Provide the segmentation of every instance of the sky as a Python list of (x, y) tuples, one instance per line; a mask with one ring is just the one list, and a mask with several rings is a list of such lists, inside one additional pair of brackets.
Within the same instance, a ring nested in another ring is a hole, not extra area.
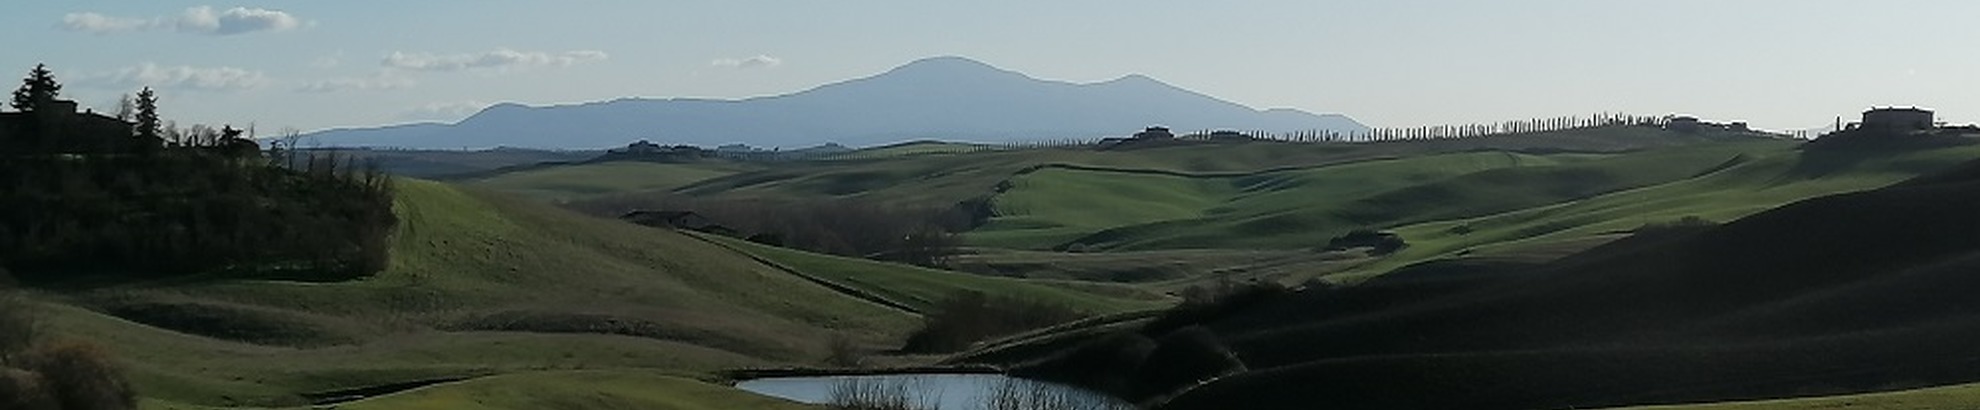
[(148, 86), (159, 90), (162, 116), (183, 123), (254, 125), (261, 133), (459, 120), (492, 103), (569, 104), (633, 97), (743, 98), (796, 92), (823, 84), (876, 74), (920, 58), (959, 55), (1045, 79), (1095, 83), (1135, 73), (1255, 108), (1295, 108), (1318, 113), (1342, 113), (1373, 126), (1443, 125), (1592, 113), (1685, 114), (1779, 130), (1817, 128), (1874, 106), (1924, 106), (1957, 124), (1980, 121), (1980, 29), (1961, 19), (1980, 14), (1976, 1), (1680, 0), (1333, 1), (1067, 0), (956, 1), (940, 0), (563, 0), (385, 0), (291, 1), (67, 0), (10, 2), (0, 18), (0, 67), (23, 77), (36, 63), (46, 63), (66, 85), (63, 95), (91, 107), (114, 107), (118, 96)]

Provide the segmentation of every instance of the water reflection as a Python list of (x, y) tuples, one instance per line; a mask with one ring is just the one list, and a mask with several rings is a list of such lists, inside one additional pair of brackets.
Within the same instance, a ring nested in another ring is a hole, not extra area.
[(1128, 410), (1134, 407), (1118, 399), (1076, 387), (992, 374), (915, 374), (911, 375), (884, 375), (758, 378), (738, 383), (737, 387), (752, 392), (806, 403), (835, 405), (850, 409), (917, 410)]

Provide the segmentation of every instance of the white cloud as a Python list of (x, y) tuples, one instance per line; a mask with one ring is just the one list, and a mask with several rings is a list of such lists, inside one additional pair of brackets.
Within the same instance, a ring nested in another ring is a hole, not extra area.
[(387, 72), (382, 72), (366, 77), (354, 77), (334, 78), (308, 83), (300, 87), (298, 91), (314, 93), (326, 93), (352, 91), (392, 90), (409, 88), (418, 85), (417, 81)]
[(232, 35), (259, 32), (274, 32), (292, 30), (302, 26), (303, 22), (287, 12), (256, 8), (237, 7), (220, 11), (208, 6), (199, 6), (187, 9), (178, 15), (147, 18), (109, 16), (92, 12), (72, 13), (65, 15), (60, 26), (67, 30), (100, 34), (149, 30), (166, 30), (186, 33), (216, 35)]
[(400, 113), (402, 119), (458, 121), (478, 112), (493, 104), (474, 100), (445, 102), (433, 103), (415, 107)]
[(170, 89), (220, 91), (233, 91), (259, 88), (268, 82), (266, 75), (261, 72), (232, 67), (162, 66), (147, 62), (136, 66), (105, 72), (83, 75), (77, 82), (81, 84), (115, 88), (133, 88), (146, 87)]
[(496, 70), (545, 66), (564, 67), (580, 63), (604, 60), (609, 57), (605, 52), (594, 50), (581, 50), (558, 53), (518, 51), (504, 48), (481, 53), (444, 54), (392, 52), (381, 62), (385, 67), (411, 70), (448, 72), (475, 69), (492, 69)]
[(108, 16), (96, 13), (72, 13), (66, 15), (63, 20), (62, 27), (72, 31), (80, 31), (100, 34), (116, 32), (134, 31), (153, 27), (153, 21), (139, 18), (125, 18)]
[(746, 69), (774, 67), (783, 64), (782, 60), (773, 56), (763, 55), (756, 56), (738, 59), (734, 58), (723, 58), (714, 60), (709, 63), (713, 66)]

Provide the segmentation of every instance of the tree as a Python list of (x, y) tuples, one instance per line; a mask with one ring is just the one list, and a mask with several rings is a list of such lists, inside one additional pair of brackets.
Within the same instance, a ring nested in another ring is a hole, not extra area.
[(131, 94), (126, 94), (120, 95), (114, 117), (119, 120), (129, 122), (135, 120), (136, 110), (136, 102)]
[(135, 134), (146, 141), (151, 141), (160, 137), (160, 130), (161, 126), (160, 119), (157, 113), (157, 97), (151, 88), (147, 87), (140, 91), (135, 102), (136, 108), (135, 119), (136, 123), (134, 130)]
[(23, 85), (13, 93), (12, 105), (17, 111), (28, 112), (35, 111), (42, 103), (55, 100), (59, 95), (62, 86), (54, 78), (51, 71), (43, 64), (38, 64), (23, 81)]

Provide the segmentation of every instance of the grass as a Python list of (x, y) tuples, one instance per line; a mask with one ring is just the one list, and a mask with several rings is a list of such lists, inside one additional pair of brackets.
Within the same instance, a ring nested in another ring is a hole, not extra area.
[(1718, 403), (1630, 407), (1611, 410), (1818, 410), (1841, 409), (1864, 410), (1930, 410), (1971, 408), (1980, 402), (1980, 384), (1959, 385), (1864, 394), (1821, 397)]
[(620, 161), (539, 168), (534, 168), (467, 181), (471, 186), (516, 193), (551, 200), (570, 200), (615, 193), (669, 190), (700, 181), (760, 169), (757, 165), (735, 162), (660, 163), (631, 161)]
[(1064, 306), (1092, 314), (1104, 314), (1160, 308), (1169, 304), (1166, 298), (1130, 286), (1071, 281), (1031, 280), (978, 275), (813, 253), (758, 244), (726, 237), (707, 236), (713, 240), (820, 278), (914, 308), (919, 311), (926, 311), (950, 296), (962, 292), (973, 292), (1011, 297)]
[[(661, 372), (634, 370), (564, 370), (513, 373), (438, 384), (391, 395), (335, 405), (335, 408), (352, 410), (393, 409), (533, 410), (537, 409), (604, 410), (625, 409), (704, 410), (742, 408), (776, 410), (814, 410), (823, 408), (748, 393), (728, 387)], [(141, 403), (141, 408), (149, 410), (214, 410), (220, 407), (192, 405), (153, 399)]]
[(1683, 179), (1756, 153), (1784, 151), (1791, 145), (1785, 142), (1754, 140), (1664, 148), (1613, 155), (1569, 154), (1536, 155), (1505, 152), (1476, 152), (1417, 156), (1266, 173), (1185, 175), (1152, 173), (1140, 170), (1048, 169), (1014, 178), (1014, 188), (995, 198), (1000, 217), (969, 235), (972, 245), (1026, 249), (1053, 249), (1077, 243), (1079, 247), (1123, 250), (1227, 248), (1258, 249), (1297, 249), (1324, 245), (1329, 238), (1357, 228), (1383, 228), (1417, 222), (1483, 215), (1578, 199), (1599, 194)]
[[(1565, 243), (1600, 244), (1599, 238), (1647, 224), (1673, 221), (1690, 216), (1723, 222), (1804, 199), (1880, 187), (1980, 156), (1980, 147), (1972, 146), (1919, 151), (1862, 154), (1842, 165), (1822, 164), (1823, 159), (1806, 157), (1798, 149), (1755, 153), (1742, 163), (1701, 176), (1574, 201), (1466, 219), (1419, 223), (1396, 229), (1412, 246), (1390, 257), (1343, 274), (1343, 282), (1364, 279), (1407, 264), (1434, 259), (1464, 256), (1512, 256)], [(1452, 232), (1459, 225), (1473, 230), (1467, 234)]]
[(882, 158), (801, 162), (699, 182), (680, 189), (680, 193), (709, 197), (768, 197), (796, 199), (830, 197), (861, 197), (905, 205), (944, 206), (991, 194), (998, 184), (1027, 169), (1052, 164), (1183, 173), (1258, 173), (1278, 169), (1312, 167), (1377, 159), (1489, 150), (1541, 149), (1556, 152), (1617, 152), (1653, 147), (1681, 146), (1722, 140), (1716, 137), (1675, 134), (1639, 126), (1610, 128), (1496, 138), (1400, 143), (1348, 144), (1302, 144), (1267, 142), (1224, 142), (1125, 150), (1095, 150), (1088, 148), (1052, 148), (987, 151), (946, 155), (911, 155)]
[[(401, 181), (398, 208), (402, 223), (394, 240), (392, 267), (371, 278), (344, 283), (220, 280), (132, 284), (44, 297), (56, 303), (54, 323), (63, 333), (105, 345), (127, 360), (142, 395), (152, 400), (198, 406), (273, 407), (301, 405), (303, 394), (418, 380), (562, 369), (657, 369), (696, 375), (736, 367), (813, 363), (827, 355), (826, 341), (837, 335), (864, 343), (891, 343), (911, 329), (913, 317), (818, 286), (724, 248), (672, 232), (582, 216), (539, 203), (416, 180)], [(242, 321), (283, 327), (281, 334), (299, 338), (325, 334), (326, 340), (300, 340), (271, 345), (193, 335), (145, 325), (80, 307), (193, 305), (203, 309), (201, 328), (226, 328)], [(490, 319), (519, 315), (559, 324), (559, 318), (591, 321), (612, 328), (531, 328), (532, 322), (488, 324)]]
[(865, 159), (888, 158), (917, 155), (950, 154), (973, 152), (984, 149), (984, 146), (977, 144), (936, 141), (915, 141), (856, 150), (831, 157), (833, 159)]

